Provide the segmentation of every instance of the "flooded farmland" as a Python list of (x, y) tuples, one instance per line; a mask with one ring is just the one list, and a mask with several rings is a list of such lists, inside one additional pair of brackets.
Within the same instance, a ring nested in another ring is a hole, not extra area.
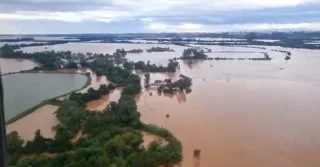
[[(320, 97), (320, 70), (315, 70), (320, 63), (319, 51), (313, 50), (280, 48), (292, 52), (291, 61), (284, 60), (286, 54), (270, 50), (280, 47), (266, 47), (266, 50), (240, 47), (204, 46), (211, 49), (210, 57), (262, 57), (261, 52), (267, 52), (272, 59), (271, 61), (209, 61), (180, 61), (180, 70), (175, 74), (165, 73), (167, 74), (151, 73), (151, 81), (169, 78), (176, 79), (183, 74), (193, 79), (192, 93), (188, 94), (179, 93), (174, 95), (159, 94), (154, 90), (144, 90), (136, 99), (141, 118), (144, 123), (151, 123), (168, 128), (183, 144), (183, 161), (181, 167), (194, 167), (195, 161), (193, 154), (194, 149), (201, 149), (200, 165), (205, 167), (209, 166), (230, 167), (238, 166), (263, 167), (275, 166), (292, 167), (320, 166), (319, 156), (320, 152), (320, 132), (319, 128), (320, 120), (320, 105), (318, 101)], [(112, 53), (118, 48), (131, 49), (144, 49), (160, 45), (150, 44), (103, 44), (69, 43), (70, 44), (48, 46), (47, 50), (70, 50), (74, 52), (85, 52)], [(165, 64), (169, 59), (181, 56), (184, 47), (180, 46), (169, 45), (165, 47), (172, 47), (176, 52), (129, 54), (128, 59), (135, 61), (148, 61), (159, 64)], [(110, 97), (117, 97), (119, 92), (115, 91), (96, 104), (89, 105), (91, 110), (100, 110), (105, 106)], [(39, 51), (40, 47), (28, 47), (23, 51)], [(99, 78), (103, 81), (97, 83), (107, 83), (106, 78)], [(167, 113), (171, 116), (166, 120)], [(151, 97), (148, 92), (154, 92)]]

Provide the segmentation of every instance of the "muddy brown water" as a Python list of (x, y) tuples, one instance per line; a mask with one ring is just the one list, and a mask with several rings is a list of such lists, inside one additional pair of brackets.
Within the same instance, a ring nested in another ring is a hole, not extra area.
[[(151, 74), (151, 80), (170, 78), (177, 79), (180, 73), (188, 76), (193, 79), (192, 93), (188, 94), (179, 93), (175, 95), (158, 95), (155, 90), (145, 90), (136, 97), (138, 108), (143, 122), (167, 127), (183, 144), (183, 157), (182, 167), (191, 167), (198, 166), (209, 167), (213, 166), (224, 167), (254, 167), (258, 166), (263, 167), (277, 166), (288, 167), (320, 167), (320, 130), (319, 126), (320, 120), (320, 73), (319, 66), (320, 62), (319, 51), (300, 49), (284, 49), (292, 52), (292, 60), (284, 61), (285, 54), (269, 51), (280, 47), (267, 47), (268, 54), (274, 59), (270, 61), (194, 61), (190, 66), (189, 62), (180, 61), (181, 68), (177, 74)], [(261, 50), (249, 48), (232, 47), (206, 46), (215, 51), (252, 51), (256, 53), (241, 55), (248, 57), (258, 57)], [(163, 63), (169, 58), (181, 56), (181, 51), (174, 54), (158, 53), (154, 62)], [(212, 57), (231, 57), (240, 55), (223, 52), (208, 54)], [(128, 55), (133, 59), (146, 61), (153, 58), (145, 55)], [(193, 149), (201, 149), (201, 154), (199, 160), (193, 157)], [(166, 120), (166, 113), (171, 116)], [(148, 92), (154, 92), (151, 97)], [(126, 48), (119, 44), (119, 48)], [(100, 105), (96, 105), (98, 110)]]
[(1, 74), (5, 74), (9, 73), (18, 72), (23, 70), (27, 70), (32, 69), (37, 66), (38, 66), (38, 64), (30, 60), (26, 59), (14, 59), (4, 58), (0, 58), (0, 68)]
[(13, 131), (17, 131), (21, 137), (21, 138), (25, 140), (25, 141), (34, 139), (35, 132), (40, 128), (41, 132), (42, 136), (43, 136), (47, 138), (53, 138), (54, 136), (54, 132), (52, 131), (52, 127), (56, 125), (57, 125), (58, 121), (55, 115), (55, 112), (58, 108), (58, 106), (50, 105), (44, 105), (30, 114), (22, 118), (11, 124), (7, 125), (7, 134)]
[[(102, 98), (98, 100), (91, 101), (86, 104), (86, 108), (91, 111), (100, 111), (106, 108), (108, 104), (112, 101), (118, 101), (121, 95), (121, 88), (117, 88), (117, 89), (111, 91), (110, 94), (109, 94), (102, 96)], [(87, 92), (89, 88), (91, 88), (98, 89), (102, 83), (107, 85), (110, 83), (105, 76), (98, 76), (91, 70), (87, 68), (82, 68), (77, 70), (71, 69), (62, 69), (58, 71), (62, 72), (66, 72), (85, 73), (90, 73), (91, 77), (91, 84), (85, 88), (79, 91), (79, 92), (83, 93)]]

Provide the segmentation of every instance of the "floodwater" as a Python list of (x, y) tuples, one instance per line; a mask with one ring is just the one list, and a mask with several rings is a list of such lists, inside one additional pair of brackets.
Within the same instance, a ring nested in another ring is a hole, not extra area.
[[(109, 94), (102, 96), (102, 98), (98, 100), (91, 101), (86, 104), (86, 108), (91, 111), (101, 111), (106, 108), (108, 104), (112, 101), (118, 101), (119, 97), (120, 99), (122, 89), (121, 88), (117, 88), (109, 93)], [(100, 85), (104, 84), (108, 85), (110, 83), (105, 76), (98, 76), (91, 70), (87, 68), (82, 68), (77, 70), (71, 69), (60, 69), (59, 72), (76, 73), (81, 73), (83, 74), (90, 73), (91, 79), (91, 84), (85, 88), (78, 92), (85, 93), (87, 92), (89, 88), (93, 88), (97, 90), (100, 86)]]
[[(146, 123), (155, 123), (161, 126), (166, 126), (183, 143), (183, 158), (182, 167), (192, 167), (198, 162), (193, 156), (193, 149), (201, 149), (200, 165), (205, 167), (210, 166), (230, 167), (237, 166), (258, 166), (267, 167), (271, 166), (300, 167), (308, 166), (315, 167), (320, 165), (319, 155), (320, 151), (320, 133), (319, 129), (320, 115), (320, 105), (317, 101), (320, 97), (320, 71), (315, 69), (320, 62), (319, 51), (299, 50), (291, 50), (293, 58), (289, 61), (284, 60), (285, 53), (270, 52), (271, 57), (275, 58), (270, 62), (238, 61), (196, 61), (190, 66), (185, 62), (181, 61), (181, 73), (193, 78), (192, 93), (188, 94), (179, 93), (175, 95), (157, 95), (156, 91), (146, 89), (137, 104), (140, 112), (142, 121)], [(178, 77), (153, 74), (151, 80), (170, 78), (174, 79)], [(166, 114), (170, 114), (170, 118), (166, 120)], [(149, 96), (149, 91), (153, 92), (153, 96)]]
[(22, 118), (11, 124), (7, 125), (7, 134), (11, 133), (12, 131), (16, 131), (19, 133), (20, 137), (26, 141), (29, 140), (33, 140), (34, 136), (34, 134), (39, 128), (41, 131), (42, 136), (43, 136), (47, 138), (53, 138), (54, 136), (54, 132), (53, 134), (52, 127), (55, 126), (58, 122), (58, 121), (55, 115), (55, 112), (58, 108), (58, 106), (50, 105), (44, 105), (30, 114)]
[[(184, 158), (181, 167), (188, 167), (200, 166), (207, 167), (215, 166), (224, 167), (232, 167), (236, 166), (245, 167), (268, 167), (272, 166), (291, 167), (316, 167), (320, 166), (319, 156), (320, 152), (320, 102), (320, 72), (319, 68), (320, 60), (320, 51), (299, 49), (291, 49), (276, 47), (267, 47), (267, 50), (262, 50), (250, 48), (214, 46), (203, 46), (210, 48), (214, 53), (209, 54), (210, 57), (258, 57), (263, 56), (260, 52), (267, 52), (272, 59), (271, 61), (195, 61), (191, 64), (179, 60), (181, 68), (176, 74), (169, 73), (161, 74), (155, 73), (151, 75), (151, 81), (168, 78), (177, 79), (181, 73), (193, 79), (192, 93), (188, 94), (180, 93), (173, 95), (158, 95), (155, 90), (148, 90), (144, 89), (142, 93), (136, 97), (138, 108), (143, 122), (155, 124), (166, 127), (182, 142)], [(109, 53), (118, 48), (128, 49), (133, 48), (144, 48), (139, 44), (96, 44), (92, 45), (80, 44), (66, 49), (76, 51), (95, 52), (96, 47), (98, 52)], [(129, 59), (162, 63), (171, 58), (181, 56), (184, 47), (176, 46), (171, 46), (177, 52), (171, 53), (166, 52), (151, 54), (144, 53), (140, 54), (128, 55)], [(292, 52), (291, 60), (284, 61), (286, 54), (272, 51), (270, 49), (280, 49)], [(194, 149), (201, 149), (199, 163), (193, 156)], [(166, 120), (166, 114), (171, 116)], [(153, 45), (144, 45), (148, 48)], [(152, 91), (152, 97), (148, 93)]]
[(0, 68), (1, 74), (5, 74), (15, 72), (19, 72), (19, 71), (32, 69), (37, 66), (38, 66), (38, 64), (30, 60), (26, 59), (18, 59), (4, 58), (0, 58)]
[(16, 74), (4, 76), (2, 78), (4, 94), (4, 103), (5, 119), (7, 120), (34, 106), (38, 104), (44, 100), (52, 98), (72, 91), (81, 88), (87, 82), (87, 77), (83, 75), (77, 74), (67, 74), (45, 73), (24, 73), (20, 74)]
[(118, 101), (121, 95), (121, 91), (123, 91), (119, 88), (116, 89), (111, 91), (109, 94), (102, 96), (102, 98), (98, 100), (91, 101), (86, 104), (86, 108), (91, 111), (101, 111), (105, 109), (108, 105), (109, 103), (113, 101), (116, 102)]

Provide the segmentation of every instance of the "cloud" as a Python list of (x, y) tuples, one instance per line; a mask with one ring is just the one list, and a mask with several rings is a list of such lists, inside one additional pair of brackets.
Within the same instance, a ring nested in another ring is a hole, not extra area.
[(149, 17), (143, 17), (145, 18), (141, 18), (140, 21), (145, 22), (152, 22), (156, 19)]
[(280, 24), (271, 23), (255, 24), (254, 23), (248, 24), (226, 24), (208, 25), (189, 23), (176, 24), (176, 25), (161, 23), (152, 23), (147, 26), (146, 29), (153, 32), (229, 32), (250, 31), (268, 31), (272, 30), (274, 31), (278, 30), (282, 31), (297, 30), (320, 30), (320, 22), (313, 22), (311, 23), (298, 23), (290, 24), (286, 23)]
[(88, 11), (74, 12), (46, 12), (42, 11), (36, 12), (24, 11), (20, 11), (13, 13), (0, 13), (0, 20), (54, 20), (66, 22), (80, 22), (84, 20), (106, 22), (110, 22), (116, 18), (127, 17), (131, 16), (131, 14), (126, 12), (122, 12), (110, 10), (109, 9), (105, 9), (103, 10)]
[[(141, 28), (147, 31), (192, 31), (219, 31), (220, 29), (227, 28), (231, 30), (243, 28), (249, 30), (251, 26), (259, 26), (254, 28), (263, 30), (263, 26), (275, 29), (282, 29), (281, 26), (285, 26), (294, 27), (293, 25), (300, 25), (304, 23), (308, 24), (320, 22), (320, 0), (220, 0), (89, 0), (0, 0), (0, 22), (5, 22), (15, 21), (17, 26), (22, 26), (20, 22), (24, 22), (23, 26), (27, 29), (32, 26), (25, 22), (32, 23), (46, 21), (68, 23), (102, 23), (96, 25), (112, 27), (113, 31), (121, 28), (121, 31), (126, 28), (129, 32), (135, 27)], [(80, 29), (80, 27), (74, 27), (74, 29)], [(130, 21), (131, 27), (127, 26)], [(125, 26), (123, 27), (114, 27), (115, 26)], [(311, 29), (310, 28), (303, 26), (307, 29)], [(91, 29), (96, 30), (93, 26)], [(280, 26), (279, 28), (273, 26)]]

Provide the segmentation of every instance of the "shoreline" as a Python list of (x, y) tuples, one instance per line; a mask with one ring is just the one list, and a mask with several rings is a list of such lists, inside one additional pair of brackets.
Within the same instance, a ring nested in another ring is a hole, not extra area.
[[(82, 74), (84, 73), (72, 72), (68, 72), (50, 71), (22, 71), (24, 72), (19, 71), (21, 72), (10, 73), (6, 75), (12, 75), (20, 73), (30, 73), (49, 74), (79, 74), (87, 77), (87, 82), (80, 88), (63, 94), (58, 96), (43, 100), (43, 101), (36, 105), (30, 108), (11, 118), (7, 121), (6, 120), (6, 125), (7, 125), (11, 124), (20, 119), (26, 116), (35, 111), (43, 106), (47, 104), (58, 105), (59, 105), (59, 102), (55, 100), (57, 99), (64, 96), (71, 94), (71, 93), (79, 91), (87, 87), (91, 84), (92, 78), (90, 75)], [(7, 76), (5, 75), (0, 75), (3, 76)]]

